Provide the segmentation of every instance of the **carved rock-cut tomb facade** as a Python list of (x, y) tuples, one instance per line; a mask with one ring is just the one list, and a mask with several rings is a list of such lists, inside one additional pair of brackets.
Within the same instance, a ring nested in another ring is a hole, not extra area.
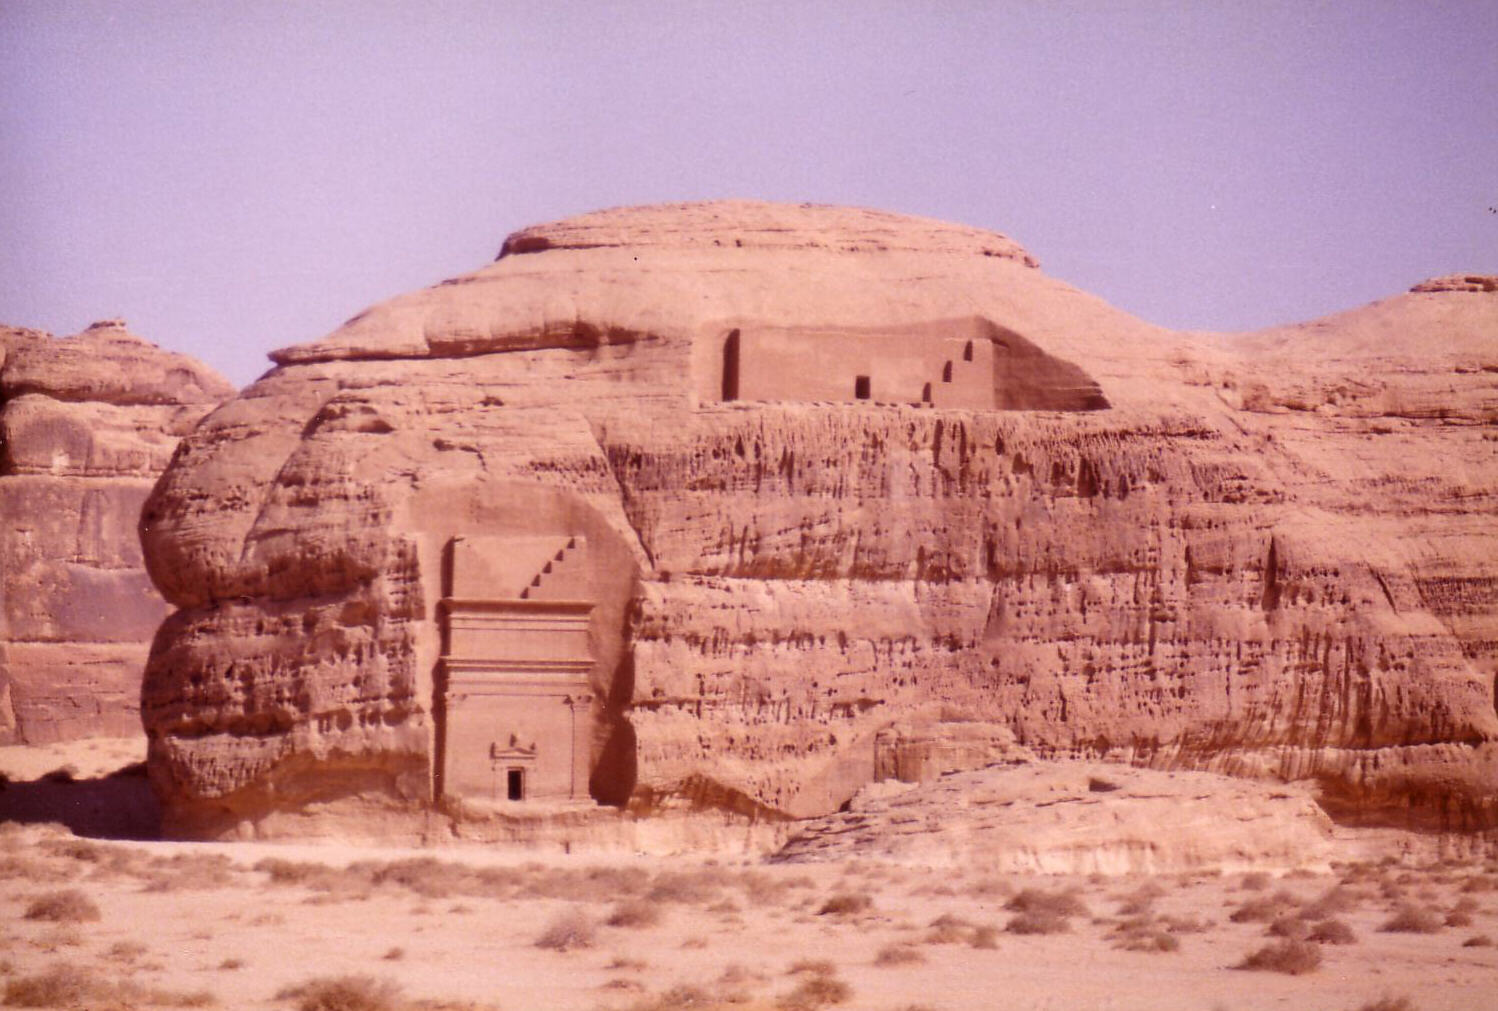
[(1438, 285), (1302, 326), (1237, 336), (1177, 333), (1147, 324), (1045, 275), (1015, 242), (979, 229), (856, 209), (725, 202), (611, 210), (521, 231), (486, 268), (368, 309), (322, 340), (276, 352), (276, 368), (198, 425), (146, 504), (141, 530), (149, 572), (175, 610), (155, 639), (142, 697), (153, 777), (172, 833), (196, 836), (345, 832), (426, 834), (556, 803), (565, 820), (584, 802), (615, 807), (622, 822), (686, 810), (762, 823), (831, 813), (878, 776), (917, 779), (1018, 756), (1072, 756), (1309, 783), (1336, 818), (1451, 830), (1498, 826), (1498, 530), (1498, 295), (1482, 284)]

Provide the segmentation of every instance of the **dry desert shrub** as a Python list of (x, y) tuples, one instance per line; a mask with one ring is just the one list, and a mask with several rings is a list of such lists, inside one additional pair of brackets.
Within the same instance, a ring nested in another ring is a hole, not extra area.
[(1379, 928), (1382, 932), (1417, 933), (1428, 934), (1439, 932), (1444, 927), (1441, 918), (1428, 911), (1406, 903), (1400, 907), (1391, 918), (1385, 921)]
[(1461, 887), (1460, 891), (1464, 893), (1473, 893), (1491, 891), (1498, 887), (1498, 877), (1481, 874), (1472, 874), (1465, 879)]
[(323, 864), (270, 857), (259, 860), (252, 866), (251, 870), (267, 874), (272, 884), (287, 886), (300, 886), (319, 891), (332, 891), (355, 880), (361, 885), (365, 883), (363, 876), (335, 869)]
[(1064, 916), (1048, 910), (1039, 910), (1032, 912), (1023, 912), (1011, 918), (1005, 925), (1004, 931), (1019, 935), (1048, 935), (1068, 932), (1070, 928), (1069, 920)]
[(640, 971), (649, 967), (646, 961), (625, 956), (615, 956), (610, 963), (605, 966), (606, 971)]
[(244, 968), (247, 963), (242, 959), (230, 957), (223, 960), (218, 967), (220, 971), (235, 971)]
[(1302, 918), (1314, 920), (1325, 919), (1335, 915), (1350, 912), (1360, 906), (1360, 896), (1357, 891), (1344, 885), (1338, 885), (1330, 889), (1315, 900), (1302, 907), (1298, 915)]
[(76, 966), (59, 964), (41, 973), (8, 980), (4, 992), (4, 1004), (9, 1007), (34, 1008), (59, 1008), (84, 1007), (95, 991), (91, 974)]
[(1289, 892), (1281, 890), (1271, 896), (1252, 899), (1240, 906), (1230, 914), (1229, 919), (1235, 923), (1256, 922), (1270, 922), (1293, 911), (1299, 904), (1299, 900)]
[(1410, 998), (1403, 996), (1384, 995), (1378, 999), (1364, 1003), (1359, 1007), (1358, 1011), (1416, 1011), (1416, 1006)]
[(915, 887), (909, 890), (908, 894), (913, 897), (954, 897), (958, 894), (953, 888), (946, 884), (938, 883), (934, 884), (926, 883)]
[(426, 899), (444, 899), (456, 894), (472, 893), (473, 874), (469, 869), (458, 864), (443, 862), (431, 857), (415, 857), (391, 861), (384, 864), (352, 864), (347, 871), (354, 873), (368, 873), (370, 882), (376, 886), (392, 885), (402, 887)]
[(118, 985), (115, 989), (119, 996), (119, 1000), (128, 1007), (140, 1004), (157, 1007), (182, 1008), (196, 1008), (211, 1007), (218, 1004), (218, 998), (210, 991), (205, 990), (191, 991), (175, 991), (156, 988), (141, 988), (128, 983)]
[(910, 944), (891, 944), (880, 949), (875, 958), (873, 965), (881, 967), (894, 967), (923, 963), (927, 960), (921, 951)]
[(794, 989), (777, 1000), (776, 1007), (785, 1011), (814, 1011), (819, 1008), (845, 1003), (851, 999), (853, 992), (851, 986), (836, 977), (835, 970), (806, 973)]
[(1322, 958), (1321, 948), (1317, 944), (1306, 941), (1288, 940), (1267, 945), (1246, 956), (1235, 968), (1247, 970), (1273, 971), (1293, 975), (1306, 974), (1319, 968)]
[(791, 965), (787, 970), (787, 975), (835, 975), (836, 967), (832, 961), (825, 959), (800, 959)]
[(926, 943), (937, 944), (968, 943), (976, 926), (966, 919), (947, 913), (936, 918), (929, 925), (929, 931), (925, 938)]
[(505, 868), (480, 871), (476, 877), (488, 887), (485, 893), (493, 897), (510, 897), (540, 899), (557, 899), (576, 902), (601, 902), (641, 896), (650, 882), (650, 874), (646, 869), (636, 867), (544, 868), (537, 865), (526, 865), (524, 869)]
[(592, 947), (595, 939), (595, 929), (591, 920), (578, 910), (568, 910), (555, 917), (534, 943), (537, 948), (565, 952), (575, 949)]
[(1025, 888), (1008, 900), (1003, 907), (1009, 910), (1024, 913), (1044, 913), (1062, 917), (1088, 915), (1088, 908), (1074, 890), (1048, 891), (1035, 888)]
[(399, 961), (405, 957), (405, 950), (399, 946), (393, 946), (382, 955), (382, 960), (391, 961)]
[(840, 892), (832, 895), (825, 901), (818, 911), (818, 915), (852, 915), (865, 912), (872, 908), (872, 898), (866, 893)]
[(131, 961), (147, 953), (148, 947), (142, 942), (131, 940), (118, 941), (110, 947), (106, 953), (107, 957), (121, 961)]
[(212, 853), (186, 853), (152, 859), (143, 865), (130, 866), (128, 871), (146, 880), (146, 891), (165, 892), (183, 890), (214, 890), (230, 886), (234, 883), (236, 872), (232, 861), (227, 855)]
[(63, 948), (83, 946), (83, 937), (75, 928), (63, 926), (59, 926), (33, 939), (33, 945), (44, 952), (53, 953)]
[(76, 867), (49, 861), (43, 861), (16, 855), (0, 856), (0, 880), (13, 879), (22, 879), (34, 883), (58, 883), (71, 880), (77, 876)]
[(718, 979), (718, 983), (726, 985), (739, 985), (752, 982), (762, 982), (766, 977), (762, 972), (752, 971), (738, 963), (731, 963), (723, 969)]
[(1137, 916), (1149, 912), (1152, 908), (1156, 900), (1165, 894), (1165, 890), (1155, 882), (1148, 882), (1129, 892), (1116, 898), (1119, 903), (1118, 914), (1124, 916)]
[(762, 872), (750, 870), (743, 873), (737, 881), (745, 900), (750, 906), (757, 907), (782, 904), (786, 901), (794, 887), (790, 879), (779, 878)]
[(37, 846), (38, 850), (51, 856), (91, 863), (101, 862), (104, 857), (104, 848), (87, 840), (75, 838), (48, 838), (40, 841)]
[(1296, 916), (1279, 916), (1269, 924), (1265, 932), (1267, 936), (1297, 939), (1306, 939), (1310, 931), (1309, 925), (1303, 920)]
[(998, 932), (996, 928), (990, 925), (981, 925), (974, 928), (969, 941), (971, 948), (990, 950), (998, 948)]
[(279, 1001), (296, 1000), (297, 1011), (401, 1011), (406, 1005), (399, 986), (393, 982), (362, 975), (348, 975), (336, 977), (317, 977), (277, 992), (275, 999)]
[(1250, 872), (1241, 878), (1238, 885), (1241, 890), (1262, 891), (1268, 887), (1270, 880), (1269, 874), (1262, 872)]
[(1169, 952), (1179, 950), (1180, 941), (1158, 921), (1146, 915), (1127, 919), (1115, 926), (1113, 931), (1114, 947), (1122, 950), (1144, 952)]
[(94, 974), (70, 964), (60, 964), (40, 974), (8, 980), (2, 1002), (8, 1007), (35, 1008), (133, 1008), (141, 1006), (180, 1008), (201, 1008), (215, 1005), (218, 999), (209, 991), (183, 992), (144, 987), (128, 982), (110, 984), (96, 978)]
[(1005, 903), (1005, 908), (1018, 913), (1005, 926), (1006, 932), (1022, 935), (1045, 935), (1065, 932), (1070, 929), (1069, 916), (1088, 914), (1087, 908), (1074, 890), (1050, 891), (1034, 888), (1024, 888)]
[[(645, 998), (628, 1007), (628, 1011), (729, 1011), (742, 1008), (761, 1009), (772, 1006), (741, 991), (721, 991), (716, 993), (700, 985), (680, 984), (654, 996)], [(629, 980), (619, 980), (619, 989), (636, 989), (639, 985)], [(823, 1006), (815, 1003), (796, 1005), (777, 1004), (773, 1006), (780, 1007), (813, 1008)]]
[(616, 905), (604, 922), (609, 926), (629, 928), (642, 928), (658, 926), (664, 917), (658, 904), (643, 900), (627, 900)]
[(1464, 911), (1454, 910), (1445, 916), (1443, 922), (1445, 926), (1456, 927), (1463, 927), (1472, 925), (1473, 919), (1471, 915)]
[(26, 919), (57, 923), (79, 923), (99, 920), (101, 915), (98, 906), (78, 889), (63, 889), (38, 895), (28, 906), (24, 915)]
[(1210, 922), (1187, 916), (1164, 915), (1157, 918), (1157, 922), (1169, 932), (1176, 935), (1201, 933), (1210, 932), (1214, 928)]
[(1180, 942), (1177, 937), (1158, 928), (1121, 935), (1115, 946), (1123, 950), (1129, 951), (1155, 953), (1172, 952), (1179, 950)]
[(1318, 943), (1343, 945), (1356, 943), (1357, 938), (1350, 926), (1343, 921), (1336, 919), (1325, 919), (1314, 924), (1307, 935), (1307, 939)]
[(653, 997), (646, 999), (631, 1006), (629, 1011), (680, 1011), (687, 1009), (709, 1011), (720, 1006), (705, 989), (699, 986), (682, 984), (675, 986)]
[(1466, 939), (1463, 943), (1463, 947), (1493, 947), (1495, 942), (1489, 935), (1483, 934), (1479, 934)]
[(647, 899), (656, 902), (673, 902), (685, 904), (701, 904), (714, 901), (720, 896), (721, 873), (706, 869), (692, 872), (662, 872), (657, 875), (646, 895)]

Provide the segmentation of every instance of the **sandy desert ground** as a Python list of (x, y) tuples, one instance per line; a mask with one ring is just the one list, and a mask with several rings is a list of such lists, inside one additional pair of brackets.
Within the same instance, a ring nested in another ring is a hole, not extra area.
[[(1335, 863), (1327, 871), (1065, 876), (994, 873), (979, 860), (957, 868), (862, 860), (778, 865), (755, 859), (576, 855), (466, 848), (407, 850), (323, 846), (109, 842), (80, 838), (59, 825), (0, 823), (0, 976), (5, 1006), (108, 1008), (193, 1007), (394, 1011), (401, 1008), (524, 1009), (813, 1008), (1382, 1009), (1492, 1008), (1498, 988), (1498, 861), (1367, 860)], [(103, 747), (99, 765), (129, 754)]]

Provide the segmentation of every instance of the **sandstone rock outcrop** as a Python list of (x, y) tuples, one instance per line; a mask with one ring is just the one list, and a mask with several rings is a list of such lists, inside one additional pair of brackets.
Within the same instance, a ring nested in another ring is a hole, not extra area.
[(1228, 871), (1255, 869), (1325, 869), (1331, 861), (1355, 859), (1356, 847), (1336, 838), (1333, 824), (1305, 788), (1230, 778), (1204, 772), (1163, 772), (1080, 761), (1001, 764), (951, 775), (917, 786), (892, 783), (864, 788), (842, 812), (799, 824), (795, 835), (773, 858), (783, 862), (874, 860), (942, 867), (981, 866), (994, 873), (1163, 873), (1212, 868)]
[(168, 609), (145, 573), (136, 530), (140, 508), (158, 475), (166, 468), (179, 438), (234, 389), (213, 371), (183, 355), (166, 352), (129, 333), (120, 321), (107, 321), (65, 340), (34, 330), (0, 326), (0, 590), (0, 743), (38, 744), (84, 736), (140, 734), (140, 680), (152, 636)]
[[(546, 748), (585, 748), (591, 797), (642, 816), (697, 807), (762, 819), (826, 815), (889, 769), (955, 769), (1021, 750), (1311, 783), (1337, 818), (1452, 830), (1498, 826), (1494, 675), (1498, 660), (1498, 296), (1480, 285), (1415, 292), (1313, 323), (1238, 337), (1172, 332), (1144, 323), (1046, 275), (1012, 240), (975, 229), (862, 210), (727, 202), (604, 211), (512, 235), (493, 265), (364, 311), (325, 339), (276, 352), (277, 368), (210, 416), (184, 443), (144, 509), (141, 532), (150, 574), (175, 607), (152, 648), (143, 701), (152, 775), (178, 835), (317, 832), (320, 819), (354, 817), (425, 832), (434, 809), (456, 818), (528, 793)], [(453, 544), (471, 537), (496, 546), (493, 565), (545, 568), (523, 545), (588, 546), (561, 596), (532, 600), (513, 577), (475, 584)], [(500, 694), (515, 698), (516, 725), (455, 743), (447, 724)], [(583, 739), (525, 729), (587, 722)]]

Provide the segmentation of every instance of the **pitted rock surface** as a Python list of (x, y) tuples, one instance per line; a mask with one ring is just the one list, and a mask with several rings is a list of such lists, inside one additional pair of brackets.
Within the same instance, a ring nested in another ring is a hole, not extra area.
[[(317, 832), (318, 813), (358, 811), (408, 827), (440, 804), (443, 557), (452, 537), (585, 536), (599, 580), (592, 620), (592, 795), (640, 814), (695, 807), (775, 819), (831, 813), (884, 769), (972, 767), (994, 759), (960, 728), (996, 726), (1038, 757), (1078, 756), (1308, 783), (1336, 818), (1450, 830), (1498, 825), (1494, 676), (1498, 658), (1498, 527), (1498, 293), (1419, 290), (1313, 323), (1238, 336), (1179, 333), (1148, 325), (1048, 276), (1003, 236), (875, 212), (733, 203), (619, 209), (517, 232), (497, 261), (472, 274), (372, 307), (323, 340), (277, 352), (278, 366), (191, 434), (147, 504), (141, 533), (151, 576), (177, 610), (156, 638), (143, 695), (153, 775), (177, 834)], [(991, 405), (943, 407), (949, 389)]]
[(144, 571), (137, 530), (140, 506), (183, 435), (234, 390), (219, 375), (187, 356), (166, 352), (128, 332), (121, 321), (106, 321), (65, 340), (34, 330), (0, 326), (0, 548), (0, 743), (37, 744), (88, 736), (140, 734), (140, 679), (151, 638), (168, 610)]

